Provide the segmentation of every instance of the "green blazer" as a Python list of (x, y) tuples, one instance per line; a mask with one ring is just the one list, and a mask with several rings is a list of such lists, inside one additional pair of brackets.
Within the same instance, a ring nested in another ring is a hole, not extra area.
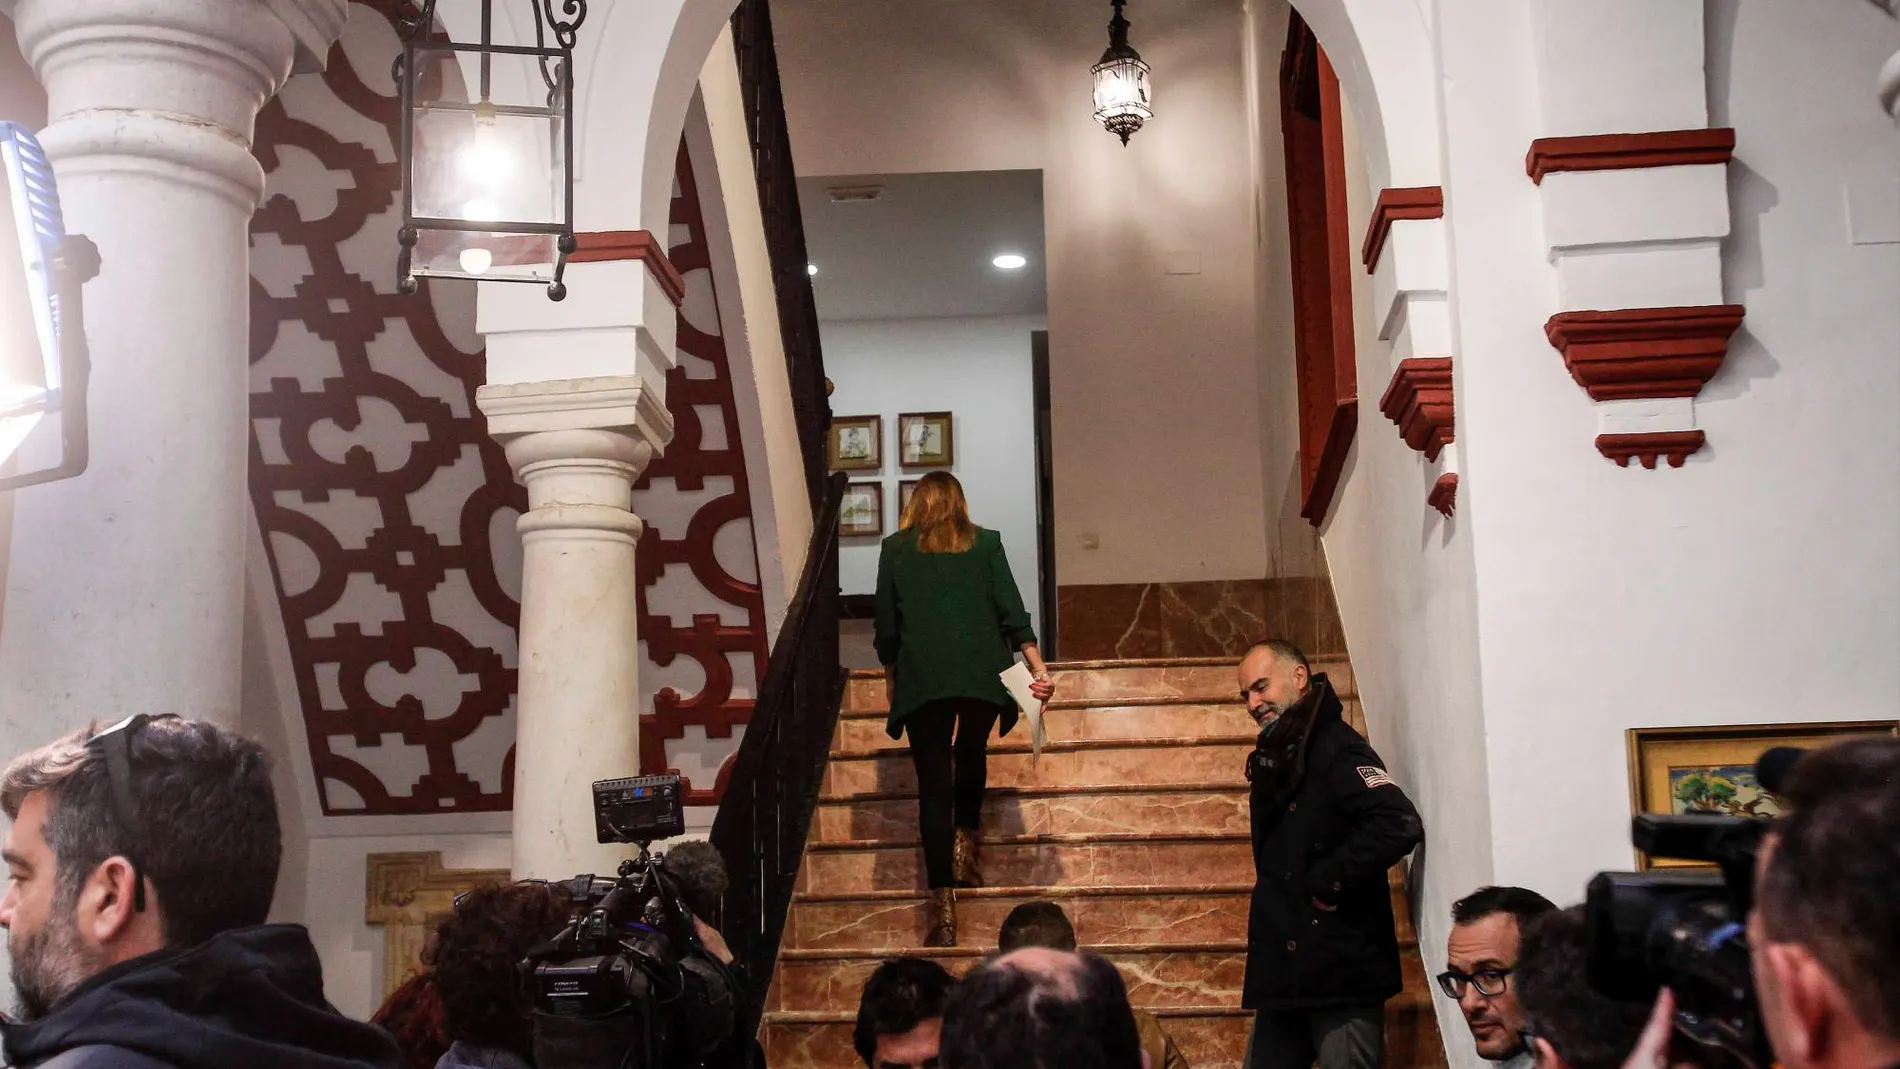
[(882, 542), (876, 592), (875, 644), (881, 663), (896, 670), (887, 729), (892, 738), (901, 737), (904, 719), (927, 701), (945, 698), (976, 698), (1002, 706), (1000, 729), (1007, 734), (1017, 718), (1016, 705), (998, 675), (1012, 664), (1014, 651), (1036, 638), (997, 532), (978, 527), (972, 548), (962, 553), (925, 553), (918, 548), (915, 531), (902, 530)]

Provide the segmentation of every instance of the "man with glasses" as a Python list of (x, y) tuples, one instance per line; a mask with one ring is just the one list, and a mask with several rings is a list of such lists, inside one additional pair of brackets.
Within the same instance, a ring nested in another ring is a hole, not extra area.
[(323, 998), (320, 960), (302, 926), (265, 925), (279, 872), (281, 838), (268, 758), (260, 746), (209, 723), (140, 715), (97, 734), (78, 732), (15, 759), (0, 778), (0, 806), (12, 821), (3, 850), (11, 879), (0, 905), (0, 925), (7, 927), (18, 1018), (0, 1023), (7, 1064), (26, 1069), (399, 1069), (403, 1057), (384, 1031), (337, 1014)]
[(1424, 832), (1418, 813), (1371, 746), (1345, 721), (1341, 702), (1325, 675), (1313, 673), (1304, 655), (1290, 643), (1275, 639), (1250, 649), (1239, 664), (1240, 695), (1261, 732), (1246, 765), (1256, 883), (1252, 894), (1242, 1006), (1256, 1012), (1245, 1064), (1253, 1069), (1375, 1069), (1382, 1062), (1384, 1002), (1402, 991), (1402, 975), (1387, 872), (1420, 842)]
[(1484, 887), (1455, 903), (1452, 910), (1453, 927), (1447, 942), (1447, 970), (1436, 977), (1442, 993), (1457, 1002), (1471, 1032), (1479, 1055), (1489, 1060), (1509, 1063), (1509, 1069), (1528, 1069), (1530, 1059), (1518, 1032), (1525, 1027), (1525, 1016), (1513, 981), (1522, 933), (1536, 919), (1557, 909), (1544, 896), (1523, 887)]

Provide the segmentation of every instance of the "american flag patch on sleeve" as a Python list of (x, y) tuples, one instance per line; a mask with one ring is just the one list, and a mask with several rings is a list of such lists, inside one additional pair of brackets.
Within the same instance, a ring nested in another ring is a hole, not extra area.
[(1359, 766), (1356, 770), (1363, 780), (1368, 788), (1375, 788), (1383, 786), (1397, 786), (1384, 769), (1373, 766)]

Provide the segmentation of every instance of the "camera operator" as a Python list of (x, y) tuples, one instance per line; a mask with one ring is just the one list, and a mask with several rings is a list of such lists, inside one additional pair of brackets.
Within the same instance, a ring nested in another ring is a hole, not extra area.
[[(1900, 1065), (1900, 759), (1900, 738), (1851, 739), (1800, 758), (1781, 793), (1791, 812), (1777, 823), (1759, 851), (1755, 905), (1748, 918), (1749, 951), (1763, 1022), (1778, 1063), (1785, 1069), (1890, 1069)], [(1665, 988), (1626, 1069), (1661, 1069), (1668, 1064), (1675, 1015), (1675, 997)]]
[(729, 877), (722, 857), (710, 842), (687, 840), (667, 850), (664, 868), (693, 917), (695, 930), (707, 951), (725, 965), (732, 965), (734, 957), (716, 926), (724, 897), (729, 886)]
[(529, 950), (519, 967), (532, 1010), (534, 1063), (564, 1069), (682, 1069), (696, 1065), (743, 1066), (763, 1064), (756, 1040), (736, 1027), (750, 1012), (747, 986), (733, 973), (733, 955), (708, 917), (716, 917), (729, 880), (717, 849), (703, 842), (682, 842), (668, 851), (654, 852), (649, 847), (684, 833), (681, 781), (677, 774), (596, 781), (592, 786), (598, 842), (631, 844), (638, 853), (621, 861), (613, 878), (581, 873), (559, 884), (576, 904), (571, 919), (554, 938)]
[(1649, 1009), (1647, 1002), (1612, 999), (1592, 989), (1586, 980), (1588, 947), (1582, 906), (1542, 913), (1524, 929), (1513, 979), (1522, 1022), (1519, 1037), (1537, 1069), (1616, 1069), (1621, 1066), (1641, 1035)]

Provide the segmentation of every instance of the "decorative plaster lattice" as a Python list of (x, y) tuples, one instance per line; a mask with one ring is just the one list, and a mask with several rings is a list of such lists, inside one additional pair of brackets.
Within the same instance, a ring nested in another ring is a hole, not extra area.
[[(331, 815), (498, 811), (510, 808), (520, 552), (515, 523), (526, 499), (472, 400), (485, 372), (471, 285), (427, 281), (412, 298), (394, 291), (399, 178), (394, 152), (398, 115), (390, 66), (399, 49), (387, 2), (359, 1), (323, 76), (297, 77), (259, 116), (255, 151), (268, 176), (267, 198), (252, 227), (251, 490), (274, 576), (321, 805)], [(713, 803), (717, 773), (735, 750), (765, 663), (765, 630), (739, 428), (690, 168), (682, 155), (672, 251), (688, 288), (680, 316), (680, 367), (668, 375), (668, 404), (679, 434), (636, 489), (633, 505), (647, 523), (640, 549), (642, 666), (643, 772), (673, 766), (696, 780), (691, 802)]]
[(642, 595), (638, 626), (646, 657), (641, 689), (644, 694), (640, 744), (642, 773), (678, 770), (689, 780), (688, 803), (715, 804), (750, 714), (767, 661), (765, 617), (751, 517), (750, 495), (729, 358), (721, 331), (704, 218), (688, 152), (683, 144), (678, 156), (669, 259), (685, 282), (677, 329), (679, 365), (667, 373), (667, 400), (676, 433), (665, 454), (653, 461), (634, 490), (634, 508), (646, 521), (637, 556)]

